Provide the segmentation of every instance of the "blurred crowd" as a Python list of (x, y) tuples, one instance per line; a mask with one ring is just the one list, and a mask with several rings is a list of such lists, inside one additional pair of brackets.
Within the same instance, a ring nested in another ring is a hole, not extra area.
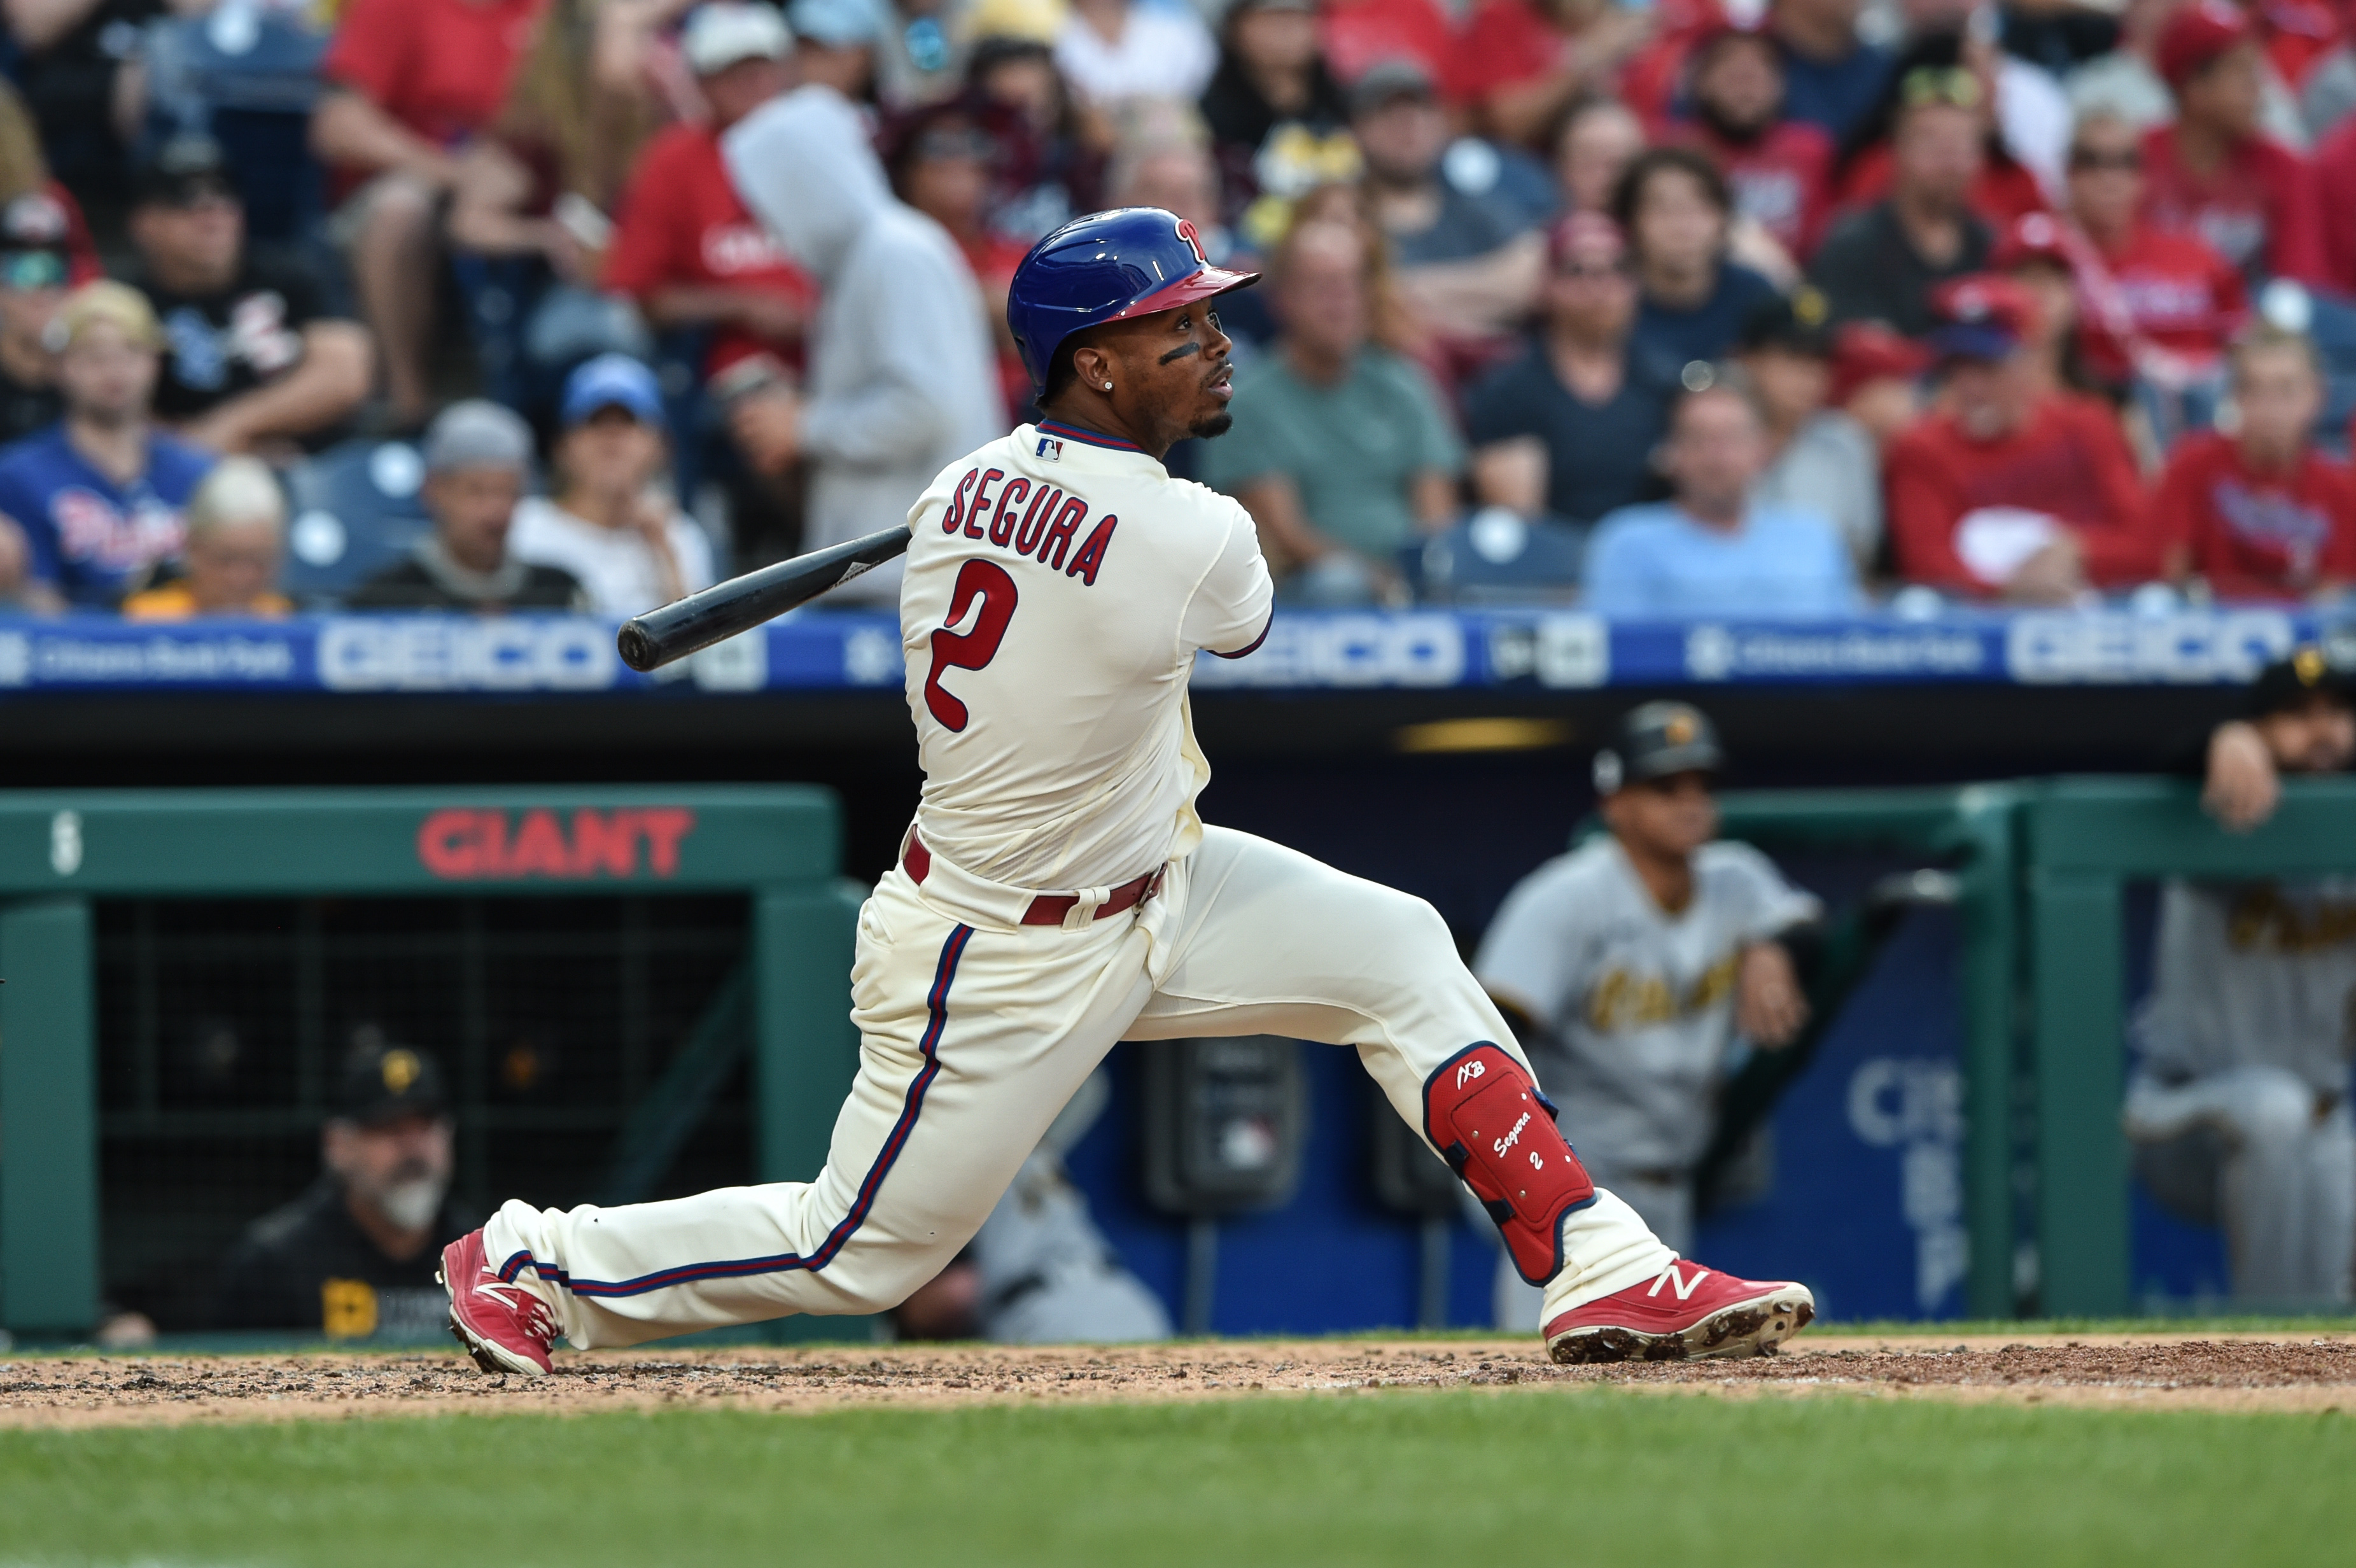
[(733, 571), (892, 525), (944, 463), (1036, 412), (1002, 310), (1020, 258), (1058, 223), (1108, 205), (1158, 205), (1191, 222), (1214, 262), (1268, 274), (1223, 310), (1238, 364), (1233, 434), (1174, 450), (1170, 465), (1242, 501), (1295, 604), (1576, 602), (1610, 615), (1837, 615), (1872, 604), (2328, 598), (2356, 579), (2356, 477), (2344, 464), (2356, 378), (2356, 16), (2324, 0), (5, 0), (0, 175), (0, 603), (35, 612), (276, 615), (307, 604), (634, 613)]

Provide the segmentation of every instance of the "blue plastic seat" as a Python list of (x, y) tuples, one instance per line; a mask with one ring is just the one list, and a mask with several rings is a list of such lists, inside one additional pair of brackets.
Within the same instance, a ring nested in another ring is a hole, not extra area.
[(416, 448), (408, 443), (361, 439), (343, 443), (296, 465), (284, 475), (290, 504), (284, 591), (305, 605), (339, 597), (380, 571), (400, 561), (433, 529), (420, 496), (424, 466)]

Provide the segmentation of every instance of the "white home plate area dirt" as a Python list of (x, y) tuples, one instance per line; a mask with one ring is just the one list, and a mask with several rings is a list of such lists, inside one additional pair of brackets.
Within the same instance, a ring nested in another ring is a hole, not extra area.
[(554, 1376), (534, 1380), (482, 1376), (455, 1353), (0, 1358), (0, 1428), (387, 1416), (477, 1412), (577, 1413), (602, 1410), (703, 1407), (805, 1413), (856, 1407), (941, 1408), (973, 1404), (1142, 1402), (1231, 1398), (1266, 1392), (1334, 1398), (1373, 1389), (1506, 1389), (1612, 1387), (1734, 1397), (1840, 1395), (2117, 1408), (2356, 1412), (2356, 1334), (1938, 1338), (1805, 1337), (1779, 1356), (1734, 1360), (1567, 1368), (1551, 1365), (1535, 1343), (1487, 1340), (1200, 1342), (1079, 1349), (958, 1346), (831, 1347), (560, 1353)]

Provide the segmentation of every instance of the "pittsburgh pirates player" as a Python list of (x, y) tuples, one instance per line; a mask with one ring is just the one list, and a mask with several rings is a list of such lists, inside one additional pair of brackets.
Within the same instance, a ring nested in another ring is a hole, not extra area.
[[(1718, 1098), (1737, 1038), (1768, 1050), (1786, 1045), (1804, 1022), (1805, 1007), (1786, 947), (1823, 911), (1814, 896), (1792, 888), (1766, 858), (1746, 844), (1714, 841), (1719, 816), (1708, 782), (1725, 764), (1713, 725), (1689, 704), (1650, 702), (1625, 715), (1594, 761), (1594, 784), (1609, 830), (1533, 871), (1510, 892), (1483, 941), (1472, 968), (1522, 1035), (1539, 1080), (1563, 1104), (1562, 1123), (1592, 1175), (1610, 1183), (1667, 1244), (1684, 1251), (1693, 1230), (1692, 1172), (1712, 1133)], [(1501, 1264), (1495, 1296), (1499, 1327), (1531, 1327), (1541, 1309), (1537, 1296)]]
[(1244, 656), (1266, 635), (1273, 592), (1248, 514), (1234, 501), (1166, 474), (1160, 458), (1178, 439), (1227, 429), (1231, 350), (1211, 301), (1258, 278), (1210, 267), (1191, 226), (1160, 208), (1125, 208), (1077, 219), (1038, 242), (1012, 281), (1008, 316), (1050, 413), (943, 470), (914, 507), (901, 602), (907, 691), (926, 779), (915, 824), (860, 915), (851, 988), (862, 1063), (818, 1178), (616, 1209), (539, 1210), (513, 1200), (444, 1254), (454, 1331), (485, 1371), (544, 1373), (556, 1336), (586, 1349), (799, 1313), (862, 1313), (890, 1307), (931, 1276), (973, 1235), (1052, 1119), (1118, 1040), (1268, 1032), (1355, 1047), (1392, 1103), (1483, 1200), (1524, 1276), (1546, 1287), (1545, 1333), (1561, 1361), (1770, 1350), (1813, 1316), (1808, 1292), (1681, 1264), (1623, 1201), (1594, 1187), (1555, 1125), (1516, 1043), (1428, 904), (1248, 835), (1202, 825), (1193, 803), (1210, 774), (1192, 732), (1185, 688), (1197, 650)]

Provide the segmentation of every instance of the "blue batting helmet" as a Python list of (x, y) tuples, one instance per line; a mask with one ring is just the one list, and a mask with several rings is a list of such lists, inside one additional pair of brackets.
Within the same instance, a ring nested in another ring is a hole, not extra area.
[(1056, 351), (1066, 336), (1105, 322), (1171, 309), (1257, 283), (1260, 274), (1237, 272), (1210, 265), (1194, 225), (1160, 208), (1128, 208), (1099, 212), (1073, 220), (1045, 236), (1026, 254), (1011, 282), (1007, 318), (1035, 386), (1044, 390)]

